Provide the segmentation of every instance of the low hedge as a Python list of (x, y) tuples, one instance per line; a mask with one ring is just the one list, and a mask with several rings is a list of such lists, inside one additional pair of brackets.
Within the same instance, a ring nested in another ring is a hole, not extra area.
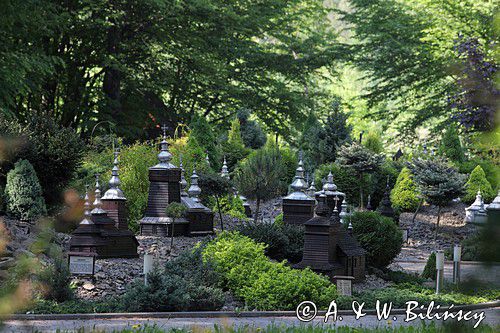
[(265, 255), (266, 245), (254, 241), (248, 237), (244, 236), (237, 232), (223, 232), (215, 239), (208, 243), (203, 251), (204, 260), (211, 262), (215, 270), (222, 276), (226, 287), (230, 289), (235, 295), (243, 299), (248, 308), (260, 310), (294, 310), (299, 303), (306, 300), (314, 301), (319, 307), (325, 307), (337, 296), (336, 288), (326, 277), (316, 274), (309, 269), (295, 270), (285, 265), (285, 262), (279, 263), (270, 261)]

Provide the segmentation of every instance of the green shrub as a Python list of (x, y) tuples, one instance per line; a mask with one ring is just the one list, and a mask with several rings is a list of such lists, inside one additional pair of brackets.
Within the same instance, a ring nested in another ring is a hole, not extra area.
[(402, 236), (400, 231), (392, 219), (382, 216), (376, 212), (355, 212), (350, 219), (353, 226), (353, 232), (361, 246), (367, 251), (367, 264), (381, 268), (386, 267), (398, 255), (401, 250), (402, 242)]
[(163, 269), (156, 267), (148, 276), (148, 282), (146, 286), (141, 279), (135, 282), (120, 299), (122, 311), (138, 312), (151, 311), (201, 311), (218, 310), (224, 305), (225, 295), (219, 286), (220, 277), (211, 267), (209, 263), (204, 263), (201, 256), (201, 249), (197, 248), (193, 251), (184, 252), (178, 257), (167, 262)]
[[(230, 216), (234, 218), (242, 219), (246, 219), (245, 210), (243, 205), (243, 201), (239, 197), (232, 194), (229, 194), (224, 196), (219, 199), (219, 203), (222, 213)], [(206, 206), (213, 210), (214, 212), (217, 211), (217, 205), (216, 200), (214, 196), (211, 196), (206, 199)]]
[(399, 210), (406, 211), (415, 211), (419, 205), (420, 199), (418, 195), (418, 190), (416, 184), (413, 179), (411, 172), (406, 166), (401, 171), (397, 179), (394, 187), (391, 192), (391, 201), (394, 208)]
[(52, 247), (50, 255), (54, 261), (42, 270), (38, 275), (38, 280), (43, 286), (44, 293), (43, 295), (44, 299), (60, 302), (66, 301), (72, 299), (74, 295), (73, 291), (70, 287), (71, 277), (67, 262), (64, 257), (60, 248), (56, 248)]
[(300, 270), (294, 270), (283, 263), (271, 262), (265, 255), (266, 246), (236, 232), (223, 232), (215, 239), (208, 243), (203, 251), (203, 259), (214, 264), (214, 269), (224, 277), (224, 284), (235, 293), (235, 295), (242, 298), (248, 307), (260, 310), (293, 310), (301, 301), (308, 300), (315, 302), (319, 307), (327, 306), (336, 295), (336, 289), (327, 278), (313, 273), (310, 269)]
[(249, 119), (250, 117), (250, 113), (248, 109), (242, 109), (238, 111), (237, 116), (241, 126), (241, 136), (246, 147), (254, 149), (258, 149), (262, 147), (266, 142), (267, 138), (264, 132), (258, 122)]
[(376, 208), (380, 203), (383, 197), (386, 190), (387, 183), (387, 179), (389, 179), (389, 187), (392, 188), (394, 187), (398, 176), (400, 171), (399, 165), (389, 159), (385, 159), (381, 165), (379, 169), (375, 170), (369, 177), (369, 192), (365, 191), (362, 192), (367, 193), (371, 193), (371, 203), (372, 207)]
[(26, 160), (21, 160), (16, 162), (14, 168), (7, 175), (7, 182), (5, 191), (6, 201), (7, 203), (6, 212), (10, 215), (21, 220), (32, 220), (46, 214), (46, 208), (44, 200), (42, 196), (42, 190), (36, 173), (32, 165)]
[(421, 277), (426, 279), (431, 278), (432, 280), (436, 280), (436, 273), (437, 275), (436, 266), (436, 255), (433, 251), (430, 255), (422, 272)]
[(280, 214), (276, 216), (273, 223), (277, 226), (283, 226), (284, 224), (283, 217), (283, 213), (280, 213)]
[(274, 223), (256, 223), (251, 222), (240, 225), (237, 230), (243, 235), (249, 237), (257, 242), (266, 244), (267, 246), (265, 252), (268, 257), (280, 261), (286, 259), (293, 263), (299, 262), (302, 258), (303, 246), (303, 234), (304, 230), (302, 226), (288, 225), (281, 225)]
[(465, 160), (465, 156), (463, 148), (461, 144), (457, 128), (456, 126), (452, 125), (453, 126), (448, 126), (445, 132), (442, 137), (441, 143), (439, 149), (439, 153), (445, 156), (449, 159), (454, 162), (460, 163)]
[(193, 122), (190, 125), (191, 132), (190, 133), (190, 138), (194, 138), (201, 147), (205, 153), (208, 153), (211, 168), (214, 170), (219, 170), (221, 167), (221, 160), (219, 148), (217, 144), (216, 136), (213, 129), (211, 125), (207, 122), (205, 117), (197, 116)]
[[(332, 172), (334, 182), (337, 186), (338, 191), (345, 193), (347, 197), (348, 203), (355, 206), (359, 205), (360, 196), (359, 193), (359, 179), (355, 171), (351, 168), (347, 166), (342, 166), (336, 163), (332, 163), (330, 164), (324, 164), (319, 166), (315, 171), (314, 177), (316, 188), (320, 190), (324, 180), (326, 180), (328, 173)], [(364, 175), (362, 183), (366, 194), (369, 187), (369, 177)]]
[(479, 164), (485, 173), (486, 177), (488, 181), (491, 185), (494, 190), (498, 189), (500, 185), (500, 169), (498, 165), (494, 163), (492, 159), (481, 159), (476, 157), (469, 160), (458, 165), (459, 172), (465, 174), (470, 174)]
[(374, 131), (370, 131), (364, 138), (364, 140), (363, 145), (370, 150), (375, 153), (382, 153), (384, 150), (384, 146), (381, 138), (379, 133)]
[(240, 123), (238, 119), (234, 119), (231, 124), (231, 127), (228, 134), (228, 139), (223, 143), (222, 147), (223, 153), (226, 159), (228, 166), (230, 172), (234, 171), (237, 164), (246, 157), (247, 157), (250, 152), (249, 148), (246, 148), (243, 142), (241, 135), (240, 127)]
[(491, 202), (495, 198), (496, 194), (491, 185), (486, 178), (485, 173), (480, 165), (477, 165), (471, 173), (468, 180), (465, 185), (465, 193), (461, 200), (470, 205), (475, 199), (479, 189), (484, 201), (487, 202)]
[(61, 127), (54, 122), (51, 117), (41, 116), (35, 114), (30, 116), (26, 123), (9, 122), (0, 116), (0, 132), (3, 135), (21, 138), (21, 144), (8, 156), (8, 160), (0, 162), (0, 175), (5, 175), (13, 166), (13, 162), (22, 159), (28, 160), (33, 166), (38, 176), (42, 188), (45, 201), (49, 206), (59, 205), (61, 201), (61, 192), (66, 186), (72, 178), (81, 161), (84, 151), (84, 146), (78, 135), (73, 129)]
[[(279, 147), (279, 151), (281, 158), (280, 178), (282, 185), (280, 192), (284, 195), (288, 192), (288, 187), (294, 178), (298, 164), (298, 160), (297, 155), (293, 150), (288, 147)], [(268, 147), (272, 147), (276, 145), (269, 144), (265, 145)], [(272, 140), (269, 142), (273, 142)]]

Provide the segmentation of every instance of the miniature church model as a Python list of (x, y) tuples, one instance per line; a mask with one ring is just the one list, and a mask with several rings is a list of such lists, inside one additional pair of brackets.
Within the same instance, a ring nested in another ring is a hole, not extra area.
[(286, 224), (293, 224), (300, 225), (313, 217), (314, 213), (315, 199), (309, 196), (304, 192), (308, 190), (308, 185), (304, 178), (304, 172), (302, 158), (302, 154), (300, 154), (299, 161), (295, 177), (291, 185), (292, 191), (290, 194), (282, 199), (283, 221)]
[(308, 267), (315, 271), (327, 275), (331, 280), (335, 276), (353, 276), (355, 281), (360, 281), (364, 279), (365, 273), (365, 250), (360, 246), (356, 240), (344, 227), (341, 223), (338, 209), (335, 207), (339, 200), (336, 196), (334, 199), (335, 205), (332, 213), (327, 203), (326, 190), (321, 190), (318, 196), (318, 204), (316, 210), (316, 216), (304, 223), (305, 228), (304, 237), (304, 248), (302, 261), (293, 267), (302, 269)]
[(489, 223), (500, 223), (500, 190), (499, 190), (497, 195), (493, 201), (488, 205), (486, 209), (487, 211), (487, 216)]
[(330, 172), (327, 177), (327, 179), (323, 186), (323, 191), (319, 191), (315, 193), (316, 200), (318, 201), (321, 193), (324, 193), (326, 196), (326, 204), (329, 209), (328, 216), (332, 213), (335, 207), (337, 208), (338, 212), (342, 212), (342, 204), (345, 199), (345, 193), (341, 192), (337, 190), (337, 185), (333, 181), (333, 174)]
[(482, 196), (480, 190), (478, 190), (475, 201), (473, 202), (471, 206), (465, 208), (466, 214), (465, 220), (469, 223), (486, 223), (487, 219), (487, 214)]
[[(198, 185), (198, 177), (195, 170), (191, 178), (191, 185), (186, 194), (185, 189), (187, 183), (184, 177), (184, 170), (175, 166), (171, 163), (172, 155), (168, 150), (168, 144), (166, 140), (166, 128), (163, 126), (163, 137), (160, 144), (161, 150), (158, 156), (159, 163), (149, 169), (149, 178), (150, 184), (148, 196), (148, 201), (145, 215), (140, 221), (140, 227), (141, 235), (149, 235), (172, 236), (172, 229), (174, 232), (173, 236), (190, 236), (213, 233), (213, 212), (202, 204), (198, 199), (201, 190)], [(174, 227), (172, 228), (174, 220), (166, 215), (166, 209), (169, 204), (175, 202), (184, 204), (187, 208), (186, 216), (183, 218), (176, 218)]]
[[(137, 248), (139, 244), (134, 234), (128, 229), (126, 217), (122, 220), (123, 226), (116, 220), (109, 216), (107, 211), (103, 209), (99, 180), (99, 175), (96, 175), (95, 196), (93, 204), (94, 208), (89, 212), (90, 205), (87, 192), (85, 199), (85, 217), (73, 233), (70, 242), (70, 252), (92, 252), (96, 254), (97, 258), (129, 258), (138, 257)], [(122, 193), (117, 184), (119, 184), (118, 171), (116, 162), (117, 158), (115, 154), (115, 167), (110, 182), (110, 186), (116, 186), (109, 189)], [(124, 197), (120, 200), (126, 200)]]

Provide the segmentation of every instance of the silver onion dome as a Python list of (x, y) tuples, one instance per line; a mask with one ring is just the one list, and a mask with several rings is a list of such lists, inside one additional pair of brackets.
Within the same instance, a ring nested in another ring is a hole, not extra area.
[(198, 185), (198, 180), (199, 176), (196, 174), (196, 170), (193, 170), (193, 173), (191, 177), (191, 184), (188, 190), (188, 193), (191, 198), (196, 202), (199, 202), (199, 198), (198, 197), (201, 193), (201, 189)]
[(119, 178), (119, 169), (118, 165), (119, 163), (118, 159), (119, 153), (119, 149), (114, 150), (114, 158), (111, 179), (110, 177), (109, 184), (109, 188), (104, 194), (102, 199), (109, 200), (126, 200), (123, 192), (120, 187), (121, 182)]
[(229, 175), (228, 168), (225, 156), (224, 157), (223, 164), (221, 172), (221, 177), (225, 178), (229, 178)]
[(88, 190), (89, 186), (87, 184), (86, 186), (86, 190), (84, 200), (85, 200), (84, 207), (84, 217), (82, 220), (79, 224), (84, 225), (89, 225), (94, 224), (91, 219), (90, 207), (91, 207), (89, 200)]
[(92, 215), (106, 214), (106, 211), (102, 209), (101, 194), (99, 180), (99, 174), (94, 175), (96, 179), (95, 188), (95, 196), (93, 204), (94, 208), (91, 212)]
[(185, 171), (183, 167), (182, 156), (180, 156), (179, 166), (181, 170), (181, 178), (180, 182), (181, 194), (182, 197), (187, 197), (188, 195), (185, 190), (188, 184), (185, 178)]
[(493, 201), (488, 205), (487, 210), (500, 210), (500, 190), (499, 190), (497, 195)]
[(310, 186), (307, 190), (307, 194), (312, 197), (315, 195), (316, 189), (314, 179), (313, 179)]
[(161, 148), (160, 152), (158, 156), (159, 163), (152, 168), (159, 169), (168, 169), (177, 168), (171, 162), (172, 158), (172, 154), (168, 151), (168, 144), (166, 138), (166, 131), (167, 127), (166, 126), (162, 126), (163, 133), (162, 140), (160, 144)]
[(304, 171), (302, 159), (302, 155), (300, 152), (298, 166), (296, 170), (296, 174), (292, 183), (291, 182), (292, 193), (291, 193), (283, 199), (302, 200), (314, 200), (304, 193), (305, 190), (307, 190), (308, 185), (304, 178)]
[(331, 191), (329, 192), (334, 192), (337, 190), (337, 186), (333, 183), (333, 175), (330, 171), (327, 177), (327, 180), (323, 186), (323, 188), (325, 191), (326, 192)]

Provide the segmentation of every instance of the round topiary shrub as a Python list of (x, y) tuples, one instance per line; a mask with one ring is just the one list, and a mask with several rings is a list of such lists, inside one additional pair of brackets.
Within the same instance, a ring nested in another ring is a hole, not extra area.
[(480, 190), (484, 201), (487, 202), (491, 202), (494, 198), (496, 194), (491, 185), (487, 179), (484, 171), (480, 165), (477, 165), (471, 173), (467, 182), (465, 185), (466, 192), (462, 198), (462, 200), (468, 204), (472, 203), (475, 200), (478, 190)]
[(21, 220), (32, 220), (46, 214), (46, 208), (44, 200), (42, 196), (42, 189), (35, 171), (32, 165), (26, 160), (19, 160), (11, 171), (7, 175), (7, 182), (5, 192), (7, 206), (6, 207), (7, 214)]
[(417, 186), (414, 180), (410, 170), (405, 166), (401, 171), (397, 179), (394, 187), (391, 192), (391, 201), (394, 208), (398, 210), (405, 211), (415, 211), (419, 204), (420, 199), (418, 195), (418, 191)]
[(398, 255), (401, 250), (402, 244), (402, 234), (392, 219), (383, 216), (376, 212), (363, 211), (354, 213), (351, 218), (351, 222), (353, 226), (353, 232), (361, 246), (367, 251), (366, 257), (368, 265), (374, 266), (379, 268), (383, 268), (390, 264), (394, 258)]

